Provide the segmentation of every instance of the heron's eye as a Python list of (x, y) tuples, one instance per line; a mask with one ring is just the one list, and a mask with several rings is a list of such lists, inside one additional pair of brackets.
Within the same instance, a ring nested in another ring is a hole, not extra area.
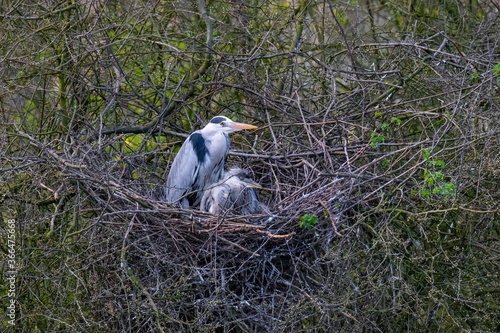
[(238, 178), (241, 180), (243, 180), (243, 177), (241, 176)]
[(224, 126), (224, 122), (221, 122), (220, 125), (223, 126)]

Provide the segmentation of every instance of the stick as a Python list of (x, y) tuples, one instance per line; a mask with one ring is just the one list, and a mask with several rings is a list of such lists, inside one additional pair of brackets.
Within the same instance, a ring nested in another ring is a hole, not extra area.
[(290, 233), (291, 234), (281, 235), (274, 235), (265, 231), (259, 230), (261, 229), (256, 229), (256, 232), (266, 235), (271, 238), (286, 238), (290, 237), (295, 234), (294, 232)]
[(341, 237), (343, 237), (343, 235), (338, 232), (335, 224), (336, 218), (330, 211), (327, 206), (327, 205), (324, 201), (320, 201), (320, 203), (325, 209), (328, 213), (333, 227), (334, 229), (335, 234)]

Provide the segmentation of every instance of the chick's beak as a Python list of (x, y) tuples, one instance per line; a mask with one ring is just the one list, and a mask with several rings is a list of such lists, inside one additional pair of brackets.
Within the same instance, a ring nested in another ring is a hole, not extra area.
[(247, 129), (255, 129), (258, 127), (253, 125), (248, 124), (233, 122), (229, 123), (226, 125), (232, 129), (236, 130)]
[(250, 186), (258, 189), (262, 189), (262, 187), (260, 185), (252, 183), (247, 183), (249, 187)]

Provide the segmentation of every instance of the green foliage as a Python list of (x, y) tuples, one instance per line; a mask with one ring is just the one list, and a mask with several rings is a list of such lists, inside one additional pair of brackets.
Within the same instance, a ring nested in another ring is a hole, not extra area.
[(424, 160), (428, 160), (430, 155), (431, 147), (426, 147), (428, 148), (425, 148), (421, 151), (423, 151), (423, 156)]
[(314, 215), (313, 215), (306, 214), (302, 216), (300, 220), (299, 227), (302, 228), (309, 230), (318, 222), (318, 218)]
[(444, 168), (445, 164), (444, 161), (440, 160), (431, 160), (433, 161), (429, 161), (429, 165), (432, 166), (437, 166), (443, 168)]
[(139, 134), (141, 135), (130, 135), (125, 138), (126, 148), (132, 152), (137, 150), (140, 146), (143, 140), (144, 136), (145, 135)]
[(383, 123), (381, 126), (381, 130), (385, 132), (389, 132), (390, 128), (390, 125), (387, 123)]
[(426, 199), (428, 199), (430, 196), (431, 192), (430, 190), (426, 188), (422, 188), (420, 192), (421, 196)]
[(478, 83), (480, 80), (480, 74), (476, 71), (474, 71), (473, 75), (471, 77), (471, 81), (475, 83)]
[[(446, 182), (446, 178), (443, 170), (445, 167), (445, 163), (444, 161), (433, 158), (430, 157), (431, 147), (423, 149), (423, 156), (427, 163), (423, 176), (425, 183), (425, 187), (421, 189), (420, 193), (423, 198), (429, 198), (431, 193), (447, 196), (450, 195), (455, 195), (455, 185), (451, 182)], [(440, 169), (436, 171), (436, 167)]]
[(348, 17), (344, 14), (340, 12), (336, 9), (334, 9), (334, 13), (338, 20), (341, 25), (344, 26), (348, 21)]
[(370, 146), (373, 148), (378, 148), (382, 142), (383, 143), (385, 140), (385, 138), (381, 135), (375, 132), (372, 132), (370, 139)]
[(454, 195), (455, 193), (454, 183), (449, 183), (441, 182), (436, 186), (434, 187), (433, 192), (434, 194), (447, 195)]
[(396, 117), (392, 117), (391, 119), (391, 123), (392, 123), (397, 126), (400, 126), (401, 124), (401, 119), (400, 119)]
[[(498, 63), (494, 66), (492, 70), (492, 74), (495, 75), (500, 74), (500, 62)], [(500, 77), (499, 75), (496, 79), (499, 84), (500, 82)]]
[(388, 159), (384, 159), (382, 162), (382, 167), (383, 169), (387, 169), (389, 166), (391, 161)]
[(493, 75), (500, 74), (500, 62), (498, 63), (493, 67), (492, 72)]

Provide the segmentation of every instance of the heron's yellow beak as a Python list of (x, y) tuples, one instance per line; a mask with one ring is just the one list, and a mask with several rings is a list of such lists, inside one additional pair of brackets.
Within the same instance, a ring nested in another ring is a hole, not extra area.
[(248, 183), (246, 183), (250, 186), (258, 189), (262, 189), (262, 187), (254, 184)]
[(231, 128), (236, 130), (247, 129), (255, 129), (258, 127), (253, 125), (248, 124), (233, 122), (231, 122), (226, 125)]

